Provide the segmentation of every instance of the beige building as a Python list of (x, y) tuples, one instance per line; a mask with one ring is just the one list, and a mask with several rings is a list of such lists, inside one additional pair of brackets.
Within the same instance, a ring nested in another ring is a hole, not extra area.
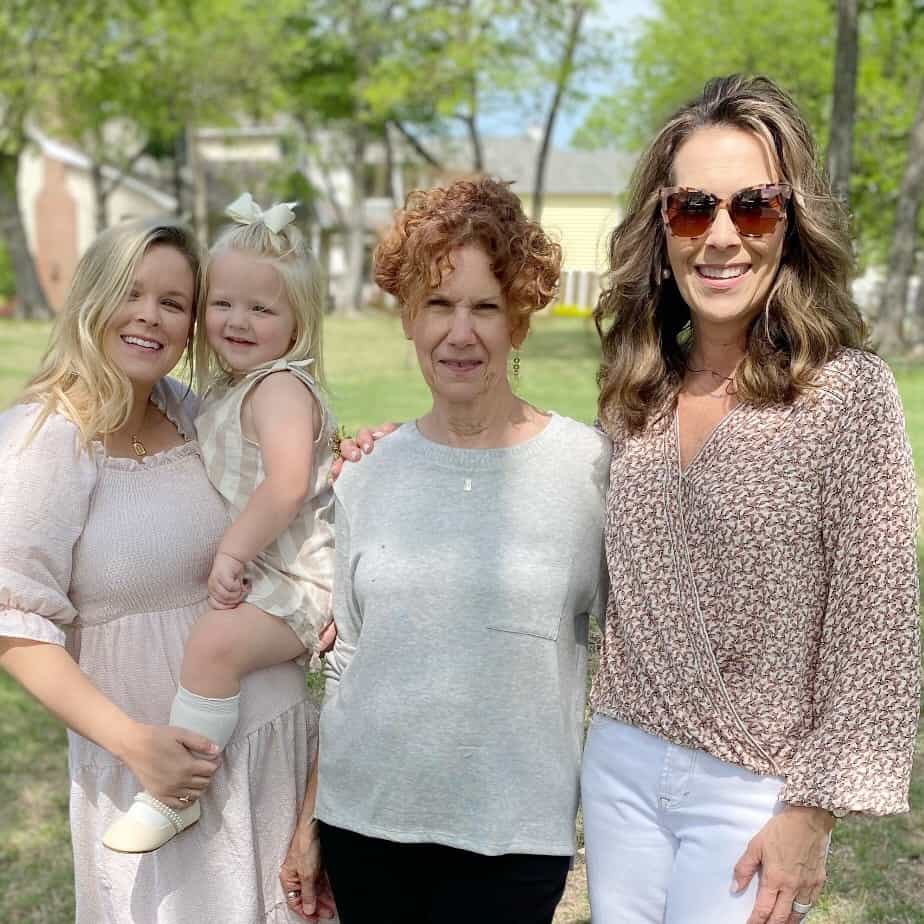
[[(90, 171), (92, 166), (89, 158), (77, 149), (32, 132), (32, 142), (20, 159), (17, 181), (19, 202), (29, 246), (35, 260), (38, 276), (51, 306), (57, 311), (61, 306), (79, 257), (96, 235), (94, 195)], [(133, 177), (124, 177), (108, 198), (108, 215), (110, 222), (156, 214), (171, 213), (175, 210), (175, 199), (157, 188)], [(116, 172), (104, 167), (104, 179), (111, 180)]]
[[(592, 308), (599, 293), (601, 274), (605, 271), (607, 237), (622, 216), (619, 197), (626, 187), (634, 161), (632, 157), (616, 150), (572, 151), (552, 148), (549, 153), (546, 167), (541, 222), (544, 228), (558, 240), (563, 249), (563, 272), (558, 304), (586, 310)], [(526, 211), (530, 213), (539, 142), (535, 136), (486, 138), (482, 146), (487, 173), (511, 182)]]
[[(584, 310), (594, 306), (599, 289), (599, 278), (606, 265), (606, 238), (621, 216), (619, 197), (626, 184), (633, 160), (613, 150), (589, 152), (552, 149), (548, 158), (541, 222), (563, 246), (563, 274), (559, 303)], [(33, 143), (20, 160), (18, 190), (28, 240), (36, 261), (39, 278), (53, 308), (60, 308), (77, 261), (96, 233), (90, 159), (79, 150), (35, 133)], [(260, 198), (268, 177), (283, 164), (282, 128), (277, 126), (198, 129), (193, 166), (193, 209), (198, 227), (204, 227), (237, 192), (247, 188)], [(337, 303), (348, 298), (345, 217), (352, 197), (351, 175), (342, 158), (330, 158), (330, 164), (316, 164), (306, 150), (299, 157), (301, 171), (321, 194), (311, 208), (312, 241), (327, 270), (332, 296)], [(395, 201), (401, 201), (406, 188), (435, 182), (432, 169), (419, 166), (403, 149), (389, 182), (367, 182), (365, 216), (366, 249), (369, 253), (381, 228), (389, 222)], [(529, 213), (538, 144), (536, 137), (484, 138), (483, 147), (486, 172), (510, 182)], [(175, 212), (175, 197), (136, 177), (123, 177), (108, 198), (108, 219), (112, 223), (131, 217)], [(440, 144), (445, 178), (467, 173), (471, 154), (460, 140)], [(373, 179), (385, 170), (384, 152), (370, 144), (368, 172)], [(112, 180), (114, 172), (104, 167), (104, 179)], [(363, 298), (374, 296), (370, 283)]]

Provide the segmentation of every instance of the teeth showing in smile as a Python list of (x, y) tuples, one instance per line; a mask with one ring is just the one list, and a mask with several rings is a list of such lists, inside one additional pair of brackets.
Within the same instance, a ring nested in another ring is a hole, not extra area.
[(153, 350), (158, 350), (162, 348), (162, 344), (158, 342), (149, 340), (134, 336), (123, 336), (123, 341), (130, 344)]
[(745, 265), (713, 266), (701, 266), (696, 267), (699, 274), (707, 278), (716, 279), (727, 279), (736, 278), (744, 274), (750, 268)]

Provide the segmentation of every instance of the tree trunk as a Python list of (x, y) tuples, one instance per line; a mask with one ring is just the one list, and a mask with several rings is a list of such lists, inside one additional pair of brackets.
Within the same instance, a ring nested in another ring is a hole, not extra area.
[(918, 286), (912, 313), (912, 342), (919, 348), (924, 345), (924, 246), (918, 252), (917, 266)]
[(473, 173), (479, 174), (484, 172), (484, 159), (483, 148), (479, 131), (477, 125), (477, 119), (475, 115), (471, 113), (457, 113), (454, 117), (463, 123), (470, 142), (471, 154), (471, 168)]
[(826, 160), (829, 177), (834, 193), (847, 206), (849, 197), (849, 182), (852, 165), (852, 150), (858, 58), (858, 0), (838, 0), (838, 21), (830, 136)]
[(207, 248), (209, 244), (208, 177), (203, 159), (200, 155), (198, 148), (197, 130), (194, 123), (188, 123), (185, 130), (186, 140), (186, 161), (190, 169), (192, 202), (191, 213), (193, 230), (201, 245)]
[(471, 77), (469, 99), (469, 112), (462, 117), (468, 133), (471, 145), (473, 169), (476, 173), (482, 173), (484, 169), (484, 159), (483, 148), (477, 123), (478, 107), (478, 88), (477, 73)]
[(423, 161), (437, 170), (443, 170), (443, 165), (431, 151), (427, 149), (419, 139), (398, 119), (392, 119), (386, 126), (390, 124), (394, 126)]
[(91, 163), (90, 176), (94, 202), (94, 214), (95, 228), (97, 235), (108, 227), (107, 198), (102, 173), (102, 165), (94, 159)]
[(182, 218), (184, 214), (184, 189), (182, 169), (187, 147), (185, 135), (185, 131), (182, 127), (175, 137), (171, 162), (172, 172), (172, 185), (175, 201), (175, 214), (178, 218)]
[(347, 304), (342, 307), (342, 312), (349, 315), (357, 313), (361, 307), (363, 286), (365, 281), (365, 201), (366, 197), (365, 170), (365, 160), (367, 133), (364, 126), (358, 124), (352, 131), (353, 149), (352, 154), (350, 219), (348, 235), (348, 259), (349, 285), (347, 289), (349, 296)]
[(19, 207), (17, 187), (18, 154), (0, 153), (0, 231), (6, 244), (16, 283), (15, 311), (18, 317), (30, 319), (47, 319), (53, 315), (42, 289), (28, 245)]
[(907, 308), (909, 281), (913, 270), (917, 239), (918, 218), (924, 196), (924, 85), (922, 85), (918, 107), (910, 133), (906, 166), (898, 194), (893, 231), (878, 317), (877, 335), (881, 350), (887, 354), (901, 351), (905, 344), (903, 332)]
[(571, 21), (558, 72), (553, 98), (548, 111), (536, 163), (531, 208), (531, 218), (538, 222), (541, 218), (543, 205), (545, 174), (547, 160), (556, 119), (574, 67), (575, 53), (580, 41), (581, 27), (588, 5), (584, 2), (576, 2), (571, 9)]
[(399, 200), (399, 190), (396, 184), (394, 149), (389, 128), (389, 123), (386, 121), (383, 126), (382, 137), (385, 150), (385, 164), (387, 193), (393, 207), (398, 208), (401, 200)]

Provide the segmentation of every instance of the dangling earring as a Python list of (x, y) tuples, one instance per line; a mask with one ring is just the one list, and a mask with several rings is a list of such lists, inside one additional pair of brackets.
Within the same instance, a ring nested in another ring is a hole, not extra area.
[(513, 357), (512, 363), (513, 383), (515, 389), (519, 386), (520, 374), (520, 355), (518, 351), (515, 351)]
[(661, 277), (663, 281), (670, 279), (672, 274), (670, 267), (664, 267), (661, 271)]
[(764, 320), (765, 332), (767, 339), (771, 346), (773, 346), (774, 342), (770, 332), (769, 319), (769, 298), (765, 304), (764, 313)]

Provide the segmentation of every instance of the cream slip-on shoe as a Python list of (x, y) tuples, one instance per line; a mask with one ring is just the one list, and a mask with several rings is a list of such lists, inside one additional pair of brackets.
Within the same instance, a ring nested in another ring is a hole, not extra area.
[(198, 821), (201, 815), (201, 809), (198, 801), (179, 811), (174, 810), (146, 792), (141, 792), (134, 799), (156, 810), (163, 818), (163, 824), (152, 824), (146, 820), (140, 820), (132, 816), (130, 811), (114, 822), (105, 832), (102, 841), (105, 846), (115, 851), (126, 853), (143, 853), (155, 850)]

